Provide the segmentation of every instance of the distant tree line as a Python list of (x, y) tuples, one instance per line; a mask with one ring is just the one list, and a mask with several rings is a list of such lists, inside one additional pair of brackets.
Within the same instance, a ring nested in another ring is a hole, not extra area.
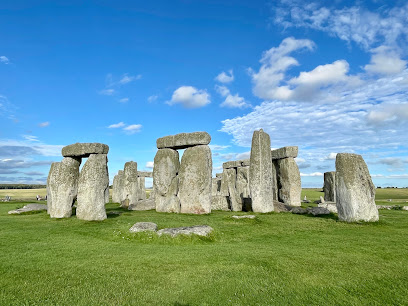
[(46, 188), (46, 185), (34, 184), (0, 184), (0, 189), (33, 189)]

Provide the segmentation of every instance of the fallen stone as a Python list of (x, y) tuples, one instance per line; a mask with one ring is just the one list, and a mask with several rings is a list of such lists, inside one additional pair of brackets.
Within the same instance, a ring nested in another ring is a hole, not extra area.
[(157, 224), (150, 222), (138, 222), (136, 223), (128, 230), (132, 233), (145, 232), (149, 231), (152, 232), (156, 232), (158, 227)]
[(198, 226), (183, 227), (175, 228), (168, 228), (162, 229), (157, 232), (158, 236), (165, 235), (169, 235), (172, 237), (174, 237), (178, 235), (190, 235), (194, 234), (200, 236), (208, 236), (213, 230), (213, 228), (207, 225), (200, 225)]
[(43, 204), (31, 203), (33, 204), (27, 204), (23, 207), (18, 209), (9, 211), (8, 214), (22, 214), (27, 212), (38, 211), (42, 211), (47, 210), (47, 205)]
[(377, 209), (380, 210), (391, 210), (399, 208), (399, 206), (397, 205), (376, 205)]
[(361, 155), (346, 153), (339, 153), (336, 157), (336, 201), (339, 220), (349, 222), (365, 221), (370, 222), (378, 221), (379, 217), (375, 202), (375, 187), (372, 181), (368, 168)]
[(307, 213), (310, 214), (314, 215), (312, 216), (327, 215), (331, 213), (327, 208), (321, 207), (308, 207), (307, 209)]
[(234, 215), (233, 217), (232, 215), (232, 218), (237, 219), (254, 219), (257, 217), (254, 215), (244, 215), (238, 216)]
[(335, 202), (326, 202), (318, 204), (318, 207), (322, 207), (328, 209), (331, 213), (335, 213), (337, 214), (338, 212), (337, 207)]
[(220, 195), (213, 195), (211, 198), (211, 208), (212, 212), (213, 210), (230, 211), (228, 199), (228, 197)]
[(199, 214), (207, 214), (211, 212), (211, 208), (212, 160), (211, 151), (208, 145), (199, 145), (197, 146), (186, 149), (182, 157), (180, 165), (180, 170), (178, 175), (179, 179), (179, 186), (178, 197), (180, 200), (180, 213)]
[(105, 207), (105, 192), (108, 187), (109, 189), (109, 179), (107, 163), (107, 154), (91, 154), (82, 169), (79, 176), (78, 191), (76, 215), (78, 219), (93, 221), (100, 221), (107, 218)]
[(291, 157), (289, 158), (280, 159), (275, 162), (279, 189), (278, 193), (279, 201), (292, 206), (300, 206), (301, 204), (300, 200), (301, 196), (301, 181), (300, 172), (294, 158)]
[(278, 148), (280, 149), (271, 150), (272, 159), (277, 159), (292, 158), (296, 158), (298, 154), (298, 147), (296, 146), (285, 146), (287, 147)]
[(131, 204), (128, 206), (128, 210), (139, 211), (154, 210), (156, 207), (155, 201), (156, 200), (148, 198), (150, 199), (141, 200), (133, 204)]
[(332, 172), (325, 172), (324, 175), (324, 184), (323, 188), (324, 196), (324, 200), (327, 201), (336, 202), (336, 197), (335, 178), (336, 172), (334, 171), (330, 171)]
[(401, 209), (401, 210), (408, 211), (408, 206), (403, 206)]
[(147, 177), (152, 178), (153, 176), (153, 172), (143, 171), (138, 171), (137, 173), (138, 177)]
[(301, 207), (295, 207), (291, 209), (290, 212), (294, 214), (307, 214), (307, 210)]
[(108, 154), (109, 148), (109, 146), (105, 144), (99, 143), (76, 143), (63, 147), (62, 150), (62, 156), (67, 157), (79, 157), (84, 158), (88, 157), (92, 154)]
[(278, 213), (283, 212), (290, 212), (293, 207), (284, 203), (278, 201), (274, 201), (274, 211)]
[(191, 133), (182, 133), (174, 135), (162, 137), (157, 139), (157, 148), (160, 149), (166, 148), (175, 149), (184, 149), (195, 146), (200, 145), (208, 145), (211, 140), (211, 136), (206, 132), (195, 132)]
[(254, 131), (252, 141), (250, 161), (249, 182), (251, 198), (252, 198), (252, 208), (254, 212), (268, 213), (274, 210), (273, 203), (273, 184), (272, 159), (270, 145), (270, 136), (262, 130)]

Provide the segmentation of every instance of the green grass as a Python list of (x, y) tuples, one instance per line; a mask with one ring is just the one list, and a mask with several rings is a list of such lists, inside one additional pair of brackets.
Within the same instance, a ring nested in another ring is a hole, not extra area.
[[(258, 214), (255, 220), (233, 220), (231, 212), (214, 212), (210, 215), (201, 216), (157, 213), (153, 211), (142, 212), (121, 210), (117, 204), (107, 204), (108, 219), (102, 222), (84, 222), (73, 217), (61, 220), (50, 219), (46, 212), (17, 216), (7, 215), (7, 211), (23, 205), (23, 203), (0, 203), (0, 305), (116, 305), (126, 304), (137, 305), (306, 305), (407, 305), (408, 287), (408, 246), (406, 239), (408, 232), (408, 211), (380, 211), (380, 222), (372, 224), (349, 224), (338, 221), (335, 215), (322, 218), (284, 213)], [(216, 229), (210, 238), (186, 237), (172, 239), (168, 237), (158, 237), (154, 234), (129, 234), (128, 229), (138, 221), (149, 221), (157, 223), (160, 228), (207, 224)]]

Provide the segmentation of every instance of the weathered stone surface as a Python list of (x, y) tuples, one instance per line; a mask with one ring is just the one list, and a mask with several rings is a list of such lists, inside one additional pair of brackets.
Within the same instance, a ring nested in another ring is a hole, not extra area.
[(223, 169), (237, 168), (240, 167), (248, 167), (250, 164), (250, 160), (248, 159), (244, 160), (232, 161), (230, 161), (223, 163)]
[(216, 173), (216, 178), (222, 179), (222, 175), (224, 174), (220, 173)]
[(211, 210), (217, 210), (228, 211), (230, 210), (229, 205), (228, 197), (220, 195), (213, 195), (211, 198)]
[(278, 184), (277, 165), (277, 161), (279, 160), (272, 160), (272, 181), (273, 199), (275, 199), (277, 202), (279, 199), (279, 189)]
[(92, 154), (108, 154), (109, 148), (109, 146), (105, 144), (99, 143), (76, 143), (63, 147), (62, 150), (62, 156), (67, 157), (89, 157), (91, 153)]
[(339, 153), (336, 157), (336, 201), (339, 219), (343, 221), (350, 222), (362, 221), (371, 222), (378, 221), (379, 218), (378, 211), (375, 204), (375, 187), (371, 179), (368, 168), (361, 155), (346, 153)]
[(301, 204), (300, 200), (301, 196), (301, 182), (300, 173), (297, 165), (294, 158), (284, 158), (276, 161), (276, 168), (278, 180), (278, 184), (279, 192), (278, 190), (279, 201), (292, 206), (300, 206)]
[(137, 173), (138, 177), (147, 177), (152, 178), (153, 176), (153, 172), (143, 171), (138, 171)]
[(154, 159), (153, 180), (154, 195), (156, 206), (156, 212), (173, 212), (177, 213), (180, 212), (180, 202), (177, 196), (178, 190), (178, 179), (177, 175), (180, 168), (179, 153), (172, 149), (159, 149)]
[(82, 169), (79, 176), (78, 191), (76, 215), (78, 219), (87, 220), (102, 220), (106, 219), (105, 200), (105, 192), (108, 187), (109, 189), (109, 179), (107, 163), (107, 154), (91, 154)]
[(246, 166), (245, 167), (241, 167), (237, 168), (237, 173), (236, 186), (237, 192), (242, 201), (243, 201), (244, 198), (249, 198), (250, 196), (249, 183), (249, 168), (250, 167)]
[(129, 205), (134, 204), (138, 201), (139, 201), (139, 183), (137, 175), (137, 163), (133, 161), (130, 161), (125, 163), (124, 170), (124, 198), (121, 202), (121, 207), (126, 208), (128, 208)]
[(290, 212), (294, 214), (307, 214), (307, 210), (301, 207), (295, 207), (291, 209)]
[(235, 215), (233, 216), (232, 217), (232, 218), (237, 219), (254, 219), (257, 217), (254, 215), (243, 215), (239, 216)]
[(208, 145), (211, 140), (211, 136), (206, 132), (195, 132), (191, 133), (182, 133), (174, 135), (167, 136), (157, 139), (157, 148), (160, 149), (166, 148), (177, 149), (185, 149), (193, 146), (200, 145)]
[(178, 235), (190, 235), (194, 234), (200, 236), (208, 236), (213, 230), (213, 228), (207, 225), (199, 225), (197, 226), (184, 227), (174, 228), (167, 228), (159, 230), (157, 233), (159, 236), (164, 235), (169, 235), (173, 237), (177, 236)]
[(232, 168), (228, 168), (230, 169), (224, 169), (224, 172), (226, 176), (226, 183), (228, 187), (229, 201), (229, 205), (231, 209), (231, 211), (242, 211), (243, 202), (237, 190), (236, 185), (237, 173), (236, 169)]
[(332, 172), (325, 172), (324, 175), (324, 184), (323, 188), (324, 194), (324, 200), (327, 201), (336, 202), (336, 197), (335, 178), (336, 172), (334, 171), (330, 171)]
[(206, 145), (200, 145), (186, 149), (182, 157), (180, 166), (179, 177), (179, 186), (178, 197), (180, 200), (180, 213), (203, 214), (211, 213), (211, 189), (212, 159), (210, 147)]
[(133, 204), (129, 205), (128, 210), (141, 211), (149, 210), (153, 210), (157, 208), (156, 207), (155, 201), (156, 200), (148, 198), (150, 199), (141, 200)]
[(228, 177), (225, 171), (225, 169), (221, 176), (220, 189), (219, 194), (223, 196), (229, 196), (228, 183)]
[(138, 191), (139, 196), (139, 200), (145, 200), (146, 198), (146, 194), (145, 181), (145, 177), (138, 177), (139, 193)]
[(219, 178), (212, 178), (212, 182), (211, 193), (212, 196), (219, 195), (220, 195), (221, 181), (221, 179)]
[(47, 181), (47, 196), (48, 212), (51, 218), (69, 218), (72, 214), (72, 206), (77, 196), (78, 190), (79, 170), (81, 159), (77, 158), (66, 157), (59, 163), (52, 163)]
[(123, 170), (119, 170), (113, 181), (112, 201), (115, 203), (122, 203), (122, 201), (126, 199), (125, 189), (124, 180), (124, 172)]
[(261, 130), (259, 131), (254, 131), (252, 141), (250, 162), (249, 181), (250, 190), (252, 201), (252, 208), (254, 212), (268, 213), (274, 210), (273, 201), (273, 183), (272, 160), (269, 135)]
[(408, 211), (408, 206), (403, 206), (401, 209), (405, 211)]
[(296, 158), (298, 154), (298, 147), (296, 146), (286, 146), (288, 147), (284, 147), (277, 149), (271, 151), (272, 159), (277, 159), (292, 158)]
[(338, 213), (338, 212), (337, 208), (336, 203), (332, 202), (326, 202), (318, 204), (318, 207), (322, 207), (327, 209), (332, 213)]
[(289, 205), (287, 205), (283, 203), (278, 201), (274, 201), (274, 211), (279, 213), (282, 212), (290, 212), (293, 207)]
[(327, 208), (321, 207), (309, 207), (308, 206), (307, 211), (308, 214), (312, 214), (313, 216), (326, 215), (330, 214), (330, 212)]
[(137, 222), (139, 223), (135, 223), (129, 230), (131, 233), (144, 232), (150, 231), (154, 232), (157, 231), (157, 224), (150, 222)]
[(47, 210), (47, 205), (43, 204), (31, 203), (32, 204), (27, 204), (23, 207), (18, 209), (9, 211), (8, 214), (22, 214), (28, 212), (36, 211), (40, 211)]

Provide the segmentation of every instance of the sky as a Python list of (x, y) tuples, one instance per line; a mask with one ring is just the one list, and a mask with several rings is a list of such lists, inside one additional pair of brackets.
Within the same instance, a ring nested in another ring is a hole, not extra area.
[(100, 142), (109, 145), (108, 163), (110, 179), (130, 160), (137, 161), (139, 170), (152, 171), (157, 138), (183, 132), (206, 131), (210, 134), (214, 174), (222, 171), (222, 162), (248, 158), (253, 131), (261, 128), (270, 135), (272, 148), (299, 146), (297, 162), (301, 173), (303, 187), (322, 187), (324, 171), (335, 171), (335, 157), (338, 152), (360, 153), (365, 160), (376, 186), (408, 187), (408, 2), (402, 1), (369, 0), (365, 1), (302, 1), (292, 0), (270, 1), (158, 1), (0, 1), (0, 147), (0, 183), (45, 183), (51, 163), (62, 160), (61, 147), (78, 142)]

